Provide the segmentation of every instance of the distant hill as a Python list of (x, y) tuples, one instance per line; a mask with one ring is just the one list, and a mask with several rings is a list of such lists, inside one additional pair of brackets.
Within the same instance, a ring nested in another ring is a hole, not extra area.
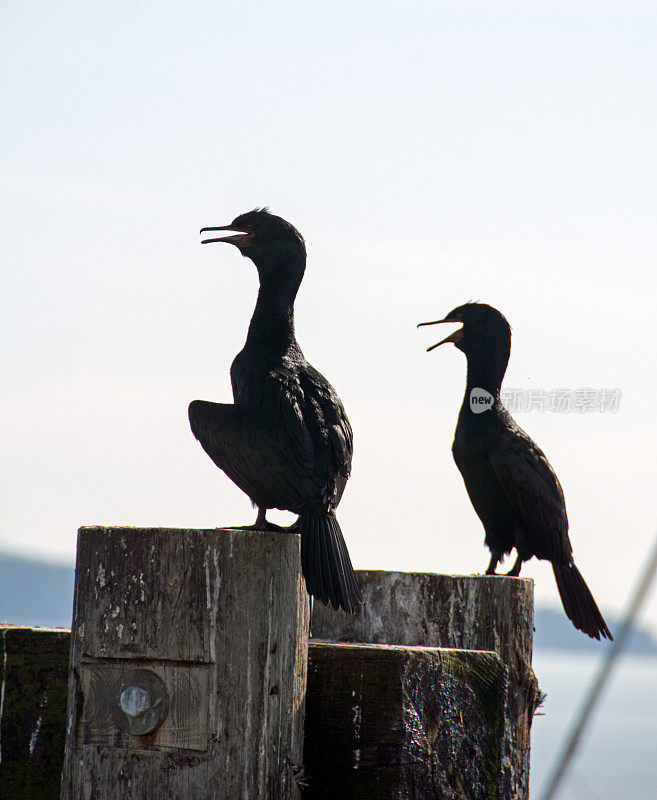
[[(601, 643), (587, 636), (575, 629), (562, 611), (543, 609), (536, 609), (535, 614), (535, 620), (534, 649), (561, 649), (583, 651), (599, 650)], [(657, 642), (653, 636), (640, 626), (632, 631), (624, 648), (625, 652), (638, 654), (657, 655)], [(605, 618), (613, 635), (616, 636), (620, 629), (621, 621), (605, 613)], [(604, 639), (602, 646), (611, 647), (611, 643)]]
[[(55, 565), (46, 562), (0, 553), (0, 621), (13, 624), (55, 627), (71, 627), (74, 579), (74, 567)], [(534, 649), (552, 648), (578, 651), (599, 649), (601, 645), (573, 628), (570, 622), (560, 610), (537, 609), (535, 613)], [(657, 642), (645, 629), (636, 629), (630, 637), (627, 652), (657, 655)], [(607, 616), (613, 634), (619, 630), (619, 621)]]
[(51, 627), (70, 627), (72, 618), (74, 575), (74, 567), (55, 565), (46, 562), (0, 553), (0, 622), (22, 625), (31, 625)]

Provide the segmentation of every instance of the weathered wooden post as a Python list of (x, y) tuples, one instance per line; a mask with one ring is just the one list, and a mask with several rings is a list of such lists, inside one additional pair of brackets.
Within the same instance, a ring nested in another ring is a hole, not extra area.
[(0, 629), (0, 799), (5, 800), (26, 800), (33, 797), (42, 800), (54, 800), (59, 797), (61, 770), (64, 748), (68, 656), (70, 636), (68, 631), (56, 629), (36, 629), (28, 627), (3, 625)]
[(201, 530), (106, 528), (82, 528), (79, 533), (70, 665), (66, 750), (62, 783), (62, 800), (180, 800), (297, 799), (296, 769), (301, 765), (309, 615), (309, 604), (300, 569), (298, 535), (225, 529)]
[[(363, 642), (492, 651), (497, 653), (508, 670), (505, 717), (506, 721), (501, 743), (501, 772), (498, 778), (502, 797), (527, 800), (529, 784), (530, 729), (534, 711), (541, 694), (531, 666), (533, 634), (533, 582), (529, 579), (492, 576), (451, 576), (435, 574), (374, 571), (357, 571), (357, 575), (364, 597), (363, 609), (352, 617), (330, 613), (318, 604), (314, 604), (311, 626), (312, 639), (336, 642)], [(309, 684), (309, 694), (314, 690)]]
[(510, 800), (500, 789), (498, 778), (502, 763), (501, 743), (505, 721), (506, 670), (496, 653), (434, 648), (365, 644), (314, 643), (310, 645), (306, 728), (305, 763), (308, 800), (469, 800)]

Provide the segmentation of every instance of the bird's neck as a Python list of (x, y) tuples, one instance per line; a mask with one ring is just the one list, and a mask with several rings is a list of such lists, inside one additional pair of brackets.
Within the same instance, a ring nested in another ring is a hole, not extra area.
[(466, 388), (459, 415), (458, 427), (481, 432), (488, 430), (490, 425), (495, 423), (496, 417), (494, 410), (501, 407), (500, 392), (504, 370), (496, 369), (493, 365), (474, 362), (469, 358), (467, 375)]
[(492, 395), (495, 399), (499, 399), (500, 395), (502, 381), (505, 370), (490, 364), (483, 365), (479, 363), (472, 364), (468, 361), (467, 379), (466, 386), (466, 395), (469, 395), (471, 390), (475, 388), (480, 388), (485, 390)]
[(471, 407), (472, 390), (482, 390), (494, 398), (495, 405), (499, 404), (501, 387), (508, 363), (510, 352), (510, 347), (507, 343), (489, 340), (477, 351), (467, 353), (467, 373), (466, 390), (464, 400), (464, 406)]
[(285, 284), (265, 280), (261, 282), (255, 309), (251, 319), (246, 342), (246, 348), (261, 351), (283, 352), (295, 343), (294, 324), (294, 302), (299, 285)]

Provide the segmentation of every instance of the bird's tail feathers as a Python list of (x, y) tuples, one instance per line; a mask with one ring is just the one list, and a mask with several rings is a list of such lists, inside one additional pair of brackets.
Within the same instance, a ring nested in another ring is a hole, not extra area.
[(348, 613), (355, 613), (362, 602), (362, 597), (338, 521), (333, 514), (305, 508), (300, 515), (302, 568), (309, 594), (326, 605), (331, 604), (335, 609), (342, 608)]
[(582, 576), (572, 561), (570, 564), (563, 564), (553, 563), (553, 569), (558, 589), (565, 612), (575, 627), (591, 637), (599, 640), (601, 636), (609, 639), (613, 638), (591, 593)]

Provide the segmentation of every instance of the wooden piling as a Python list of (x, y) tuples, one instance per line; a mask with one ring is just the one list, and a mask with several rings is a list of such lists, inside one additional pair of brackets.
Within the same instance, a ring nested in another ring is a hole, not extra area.
[(301, 575), (298, 534), (230, 529), (195, 530), (113, 528), (82, 528), (79, 533), (69, 681), (66, 751), (61, 794), (62, 800), (151, 800), (233, 800), (241, 798), (297, 800), (296, 774), (302, 762), (303, 718), (307, 663), (308, 599)]
[(495, 653), (381, 645), (317, 643), (310, 645), (306, 728), (304, 800), (490, 800), (510, 800), (501, 793), (498, 780), (503, 755), (500, 748), (504, 728), (506, 669)]
[(314, 639), (336, 642), (358, 642), (495, 651), (509, 670), (502, 748), (503, 758), (498, 781), (502, 797), (527, 800), (529, 788), (530, 731), (533, 714), (541, 695), (531, 666), (533, 634), (533, 583), (530, 579), (496, 576), (451, 576), (428, 573), (407, 573), (376, 571), (356, 571), (364, 599), (363, 609), (353, 616), (331, 614), (317, 603), (313, 607), (311, 634)]
[(64, 630), (2, 625), (0, 629), (0, 799), (5, 800), (26, 800), (30, 798), (41, 800), (55, 800), (59, 797), (61, 770), (64, 750), (69, 641), (69, 632)]

